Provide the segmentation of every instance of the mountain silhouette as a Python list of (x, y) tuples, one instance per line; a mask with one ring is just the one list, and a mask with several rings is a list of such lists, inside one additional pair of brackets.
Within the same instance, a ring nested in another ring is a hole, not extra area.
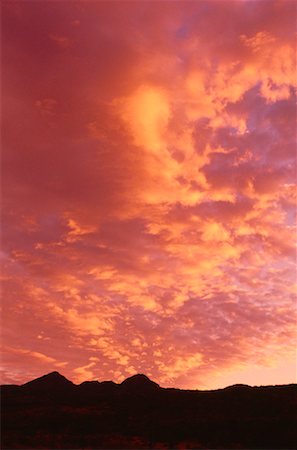
[(73, 386), (73, 383), (65, 377), (58, 372), (54, 371), (50, 373), (42, 376), (36, 379), (29, 381), (22, 386), (26, 386), (43, 387), (43, 386), (50, 387), (52, 386), (57, 387)]
[(210, 391), (171, 389), (163, 388), (143, 374), (133, 375), (119, 384), (109, 381), (88, 381), (76, 385), (57, 372), (52, 372), (20, 386), (12, 385), (1, 386), (1, 418), (2, 422), (1, 445), (3, 449), (65, 448), (128, 449), (160, 448), (167, 449), (178, 448), (263, 449), (296, 449), (297, 440), (295, 423), (296, 415), (297, 385), (251, 387), (246, 385), (236, 385), (221, 389)]
[(150, 380), (146, 375), (142, 374), (136, 374), (124, 380), (121, 384), (121, 386), (129, 390), (146, 392), (147, 391), (151, 391), (157, 389), (159, 389), (160, 386), (156, 383)]
[(74, 386), (72, 382), (58, 372), (56, 371), (50, 373), (28, 382), (22, 385), (21, 388), (22, 391), (32, 395), (45, 395), (49, 396), (53, 398), (58, 398), (58, 396), (64, 396), (68, 394), (70, 395), (71, 391)]

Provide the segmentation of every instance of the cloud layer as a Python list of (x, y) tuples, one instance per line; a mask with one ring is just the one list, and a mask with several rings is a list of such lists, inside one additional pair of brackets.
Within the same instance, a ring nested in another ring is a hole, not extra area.
[(295, 171), (296, 119), (295, 96), (296, 59), (295, 52), (295, 7), (291, 1), (198, 2), (102, 2), (6, 3), (3, 7), (3, 104), (4, 118), (2, 175), (3, 181), (3, 301), (2, 306), (3, 382), (22, 382), (56, 368), (75, 382), (91, 379), (120, 381), (137, 372), (145, 373), (163, 386), (190, 388), (215, 388), (238, 382), (257, 384), (294, 382), (295, 314)]

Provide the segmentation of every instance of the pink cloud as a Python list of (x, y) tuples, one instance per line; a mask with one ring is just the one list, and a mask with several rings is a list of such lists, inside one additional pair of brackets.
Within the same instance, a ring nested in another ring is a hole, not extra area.
[[(161, 2), (132, 4), (87, 2), (74, 5), (74, 10), (59, 2), (50, 6), (5, 4), (3, 40), (4, 91), (3, 176), (4, 221), (3, 278), (3, 341), (7, 348), (3, 358), (4, 382), (22, 382), (57, 367), (72, 380), (81, 381), (85, 378), (121, 380), (135, 372), (146, 373), (162, 385), (186, 387), (215, 387), (237, 381), (256, 383), (251, 370), (257, 365), (261, 384), (293, 381), (292, 363), (294, 343), (294, 246), (293, 237), (295, 143), (294, 32), (292, 3), (274, 2), (195, 2), (187, 4)], [(284, 364), (289, 368), (288, 375), (277, 368)]]

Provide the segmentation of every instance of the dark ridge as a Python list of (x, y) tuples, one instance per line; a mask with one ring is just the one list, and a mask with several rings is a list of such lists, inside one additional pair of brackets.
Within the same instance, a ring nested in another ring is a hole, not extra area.
[(67, 386), (73, 386), (73, 383), (65, 377), (58, 372), (54, 371), (50, 373), (30, 381), (22, 385), (23, 387), (34, 386)]
[(146, 375), (142, 374), (136, 374), (124, 380), (120, 385), (128, 389), (139, 390), (157, 389), (161, 387), (156, 383), (150, 380)]
[(116, 387), (120, 386), (118, 384), (112, 381), (104, 381), (100, 382), (97, 380), (93, 380), (91, 381), (85, 381), (79, 384), (77, 387), (96, 387), (100, 386), (100, 387), (104, 386), (108, 387), (109, 386)]
[(222, 389), (224, 390), (226, 390), (231, 389), (229, 390), (236, 389), (251, 389), (253, 388), (249, 385), (245, 384), (233, 384), (235, 385), (228, 386), (224, 388)]
[(81, 403), (89, 402), (93, 403), (101, 400), (104, 398), (109, 399), (117, 393), (121, 389), (119, 385), (111, 381), (106, 381), (102, 382), (96, 381), (86, 381), (75, 387), (74, 397), (79, 398)]
[(75, 387), (78, 389), (83, 389), (85, 392), (86, 390), (90, 391), (94, 390), (94, 392), (100, 390), (108, 390), (118, 388), (120, 386), (112, 381), (105, 381), (101, 382), (97, 381), (86, 381), (84, 382), (83, 382), (79, 385)]
[(101, 384), (100, 383), (100, 382), (96, 380), (91, 380), (93, 381), (85, 381), (79, 384), (78, 387), (91, 386), (89, 387), (94, 386), (95, 386), (95, 387)]
[(57, 372), (55, 371), (28, 382), (20, 386), (21, 390), (30, 395), (39, 397), (43, 395), (48, 396), (55, 400), (66, 395), (71, 395), (72, 391), (76, 386), (69, 380)]
[(227, 388), (210, 391), (168, 389), (162, 388), (143, 374), (134, 375), (121, 383), (89, 381), (76, 385), (57, 372), (53, 372), (21, 386), (1, 385), (1, 412), (2, 418), (1, 449), (36, 449), (40, 448), (61, 449), (141, 449), (156, 448), (171, 449), (175, 448), (202, 449), (254, 449), (269, 450), (282, 448), (296, 450), (297, 433), (296, 418), (297, 385), (264, 386), (252, 387), (245, 385), (235, 385)]

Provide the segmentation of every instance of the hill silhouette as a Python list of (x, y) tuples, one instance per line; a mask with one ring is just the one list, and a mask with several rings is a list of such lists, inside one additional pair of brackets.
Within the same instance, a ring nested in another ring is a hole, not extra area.
[(159, 388), (158, 384), (150, 380), (146, 375), (142, 374), (136, 374), (124, 380), (121, 384), (121, 386), (129, 390), (143, 392), (151, 391)]
[(58, 372), (54, 371), (50, 373), (42, 376), (36, 379), (30, 381), (24, 384), (24, 386), (33, 385), (38, 386), (36, 385), (41, 385), (46, 384), (47, 386), (52, 385), (73, 385), (73, 383), (65, 377)]
[(88, 381), (76, 385), (57, 372), (53, 372), (19, 386), (13, 385), (1, 385), (2, 418), (1, 449), (49, 448), (54, 449), (78, 448), (91, 449), (126, 448), (174, 448), (267, 449), (296, 449), (295, 413), (297, 388), (295, 384), (290, 385), (253, 387), (245, 385), (236, 385), (217, 390), (209, 391), (170, 389), (163, 388), (143, 374), (133, 375), (119, 384), (109, 381)]
[(73, 386), (73, 383), (65, 377), (60, 374), (59, 372), (55, 371), (50, 373), (28, 382), (22, 386), (28, 390), (32, 389), (37, 390), (60, 389), (64, 389)]

